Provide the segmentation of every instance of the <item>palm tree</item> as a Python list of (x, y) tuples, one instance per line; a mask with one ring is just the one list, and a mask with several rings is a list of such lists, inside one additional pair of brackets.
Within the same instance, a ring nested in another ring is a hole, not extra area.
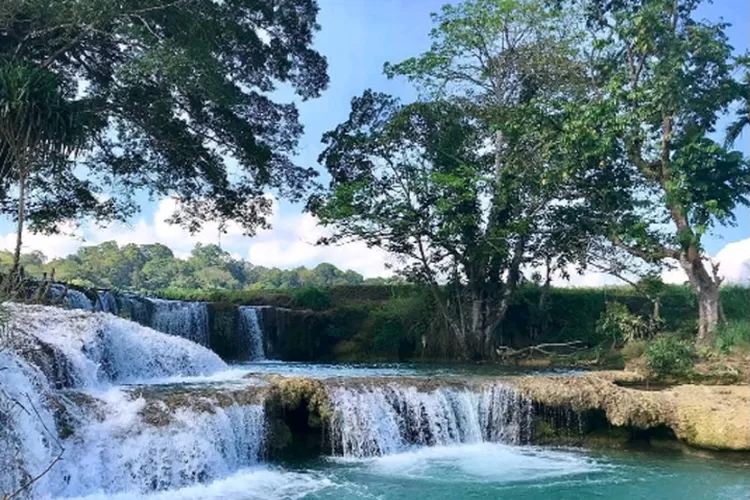
[(63, 88), (61, 79), (55, 74), (44, 68), (13, 60), (0, 60), (0, 196), (7, 198), (10, 190), (16, 186), (18, 190), (17, 223), (16, 241), (11, 276), (18, 277), (23, 231), (26, 214), (27, 193), (29, 177), (39, 167), (59, 162), (69, 162), (74, 154), (81, 149), (86, 139), (86, 113), (80, 102), (69, 99), (71, 90)]

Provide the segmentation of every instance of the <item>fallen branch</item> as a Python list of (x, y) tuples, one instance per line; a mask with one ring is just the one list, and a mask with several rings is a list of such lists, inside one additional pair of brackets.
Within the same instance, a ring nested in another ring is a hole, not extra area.
[[(495, 349), (498, 356), (505, 358), (521, 357), (537, 353), (547, 356), (568, 356), (586, 349), (585, 342), (579, 340), (575, 341), (560, 343), (544, 343), (531, 346), (520, 349), (514, 349), (508, 346), (500, 346)], [(565, 354), (553, 351), (549, 349), (559, 349), (562, 348), (572, 349), (576, 352)]]

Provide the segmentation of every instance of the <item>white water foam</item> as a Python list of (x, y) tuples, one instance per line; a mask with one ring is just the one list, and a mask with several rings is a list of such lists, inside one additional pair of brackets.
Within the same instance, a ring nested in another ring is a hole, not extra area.
[(264, 466), (240, 470), (226, 478), (206, 484), (201, 484), (175, 490), (144, 495), (136, 495), (132, 493), (115, 495), (103, 495), (99, 494), (76, 498), (76, 500), (134, 500), (138, 499), (159, 500), (223, 500), (236, 498), (246, 500), (292, 500), (303, 499), (318, 492), (337, 486), (334, 482), (324, 475), (317, 473), (306, 473), (290, 472)]
[(433, 481), (510, 483), (519, 482), (536, 482), (546, 479), (581, 475), (600, 471), (607, 467), (580, 453), (569, 451), (545, 450), (537, 447), (525, 446), (512, 446), (496, 443), (485, 442), (450, 446), (426, 447), (397, 454), (367, 459), (362, 462), (362, 466), (369, 473), (383, 476)]
[(229, 368), (214, 352), (182, 338), (166, 335), (132, 322), (109, 314), (60, 309), (52, 307), (5, 304), (11, 314), (11, 329), (14, 333), (14, 342), (19, 350), (29, 350), (31, 358), (42, 360), (50, 354), (41, 355), (43, 345), (51, 348), (55, 359), (45, 364), (54, 365), (55, 377), (64, 377), (54, 382), (60, 387), (93, 387), (105, 382), (137, 382), (155, 378), (208, 375)]
[(82, 424), (72, 437), (65, 441), (67, 460), (61, 461), (51, 474), (46, 493), (52, 496), (68, 497), (93, 494), (108, 495), (127, 492), (131, 495), (183, 487), (227, 477), (239, 469), (257, 463), (261, 455), (266, 424), (262, 405), (242, 405), (234, 404), (223, 407), (204, 400), (196, 410), (181, 408), (170, 410), (161, 403), (164, 413), (154, 421), (145, 421), (146, 401), (142, 398), (131, 399), (129, 395), (116, 389), (101, 395), (96, 409), (80, 409)]
[[(51, 390), (43, 374), (37, 369), (9, 351), (0, 351), (0, 493), (9, 493), (17, 490), (31, 478), (41, 473), (61, 450), (56, 443), (56, 430), (54, 418), (47, 408)], [(42, 477), (38, 483), (42, 486), (46, 484), (47, 478)]]
[(340, 454), (346, 457), (369, 457), (397, 453), (413, 446), (434, 446), (487, 441), (519, 444), (529, 440), (532, 418), (532, 404), (512, 389), (499, 384), (479, 391), (459, 388), (440, 388), (424, 392), (414, 387), (391, 383), (385, 386), (353, 387), (337, 386), (329, 387), (328, 392), (333, 408), (333, 415), (330, 424), (330, 437), (333, 454)]

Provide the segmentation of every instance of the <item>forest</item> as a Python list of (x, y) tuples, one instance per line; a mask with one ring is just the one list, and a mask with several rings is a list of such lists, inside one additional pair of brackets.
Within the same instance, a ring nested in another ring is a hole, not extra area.
[[(114, 242), (106, 242), (101, 244), (83, 247), (73, 254), (63, 258), (48, 259), (42, 252), (35, 252), (21, 255), (20, 262), (28, 276), (40, 279), (44, 274), (53, 272), (56, 280), (74, 285), (91, 288), (124, 290), (145, 293), (169, 289), (209, 290), (222, 289), (228, 290), (259, 289), (267, 290), (306, 287), (325, 287), (341, 285), (382, 284), (399, 282), (395, 279), (377, 278), (364, 279), (362, 275), (352, 270), (341, 270), (329, 263), (322, 263), (311, 269), (300, 267), (293, 269), (268, 268), (254, 265), (241, 259), (237, 259), (216, 245), (209, 244), (205, 245), (197, 244), (186, 259), (177, 258), (169, 248), (160, 244), (135, 245), (129, 244), (120, 247)], [(13, 254), (0, 251), (0, 272), (8, 272), (13, 266)]]

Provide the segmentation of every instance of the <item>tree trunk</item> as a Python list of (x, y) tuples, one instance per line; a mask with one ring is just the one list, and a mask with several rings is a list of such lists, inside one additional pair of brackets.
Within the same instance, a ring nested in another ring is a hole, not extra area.
[(22, 168), (19, 174), (19, 197), (18, 201), (16, 243), (13, 257), (12, 270), (11, 274), (13, 277), (17, 276), (20, 265), (20, 261), (22, 245), (23, 226), (25, 221), (25, 208), (26, 186), (26, 177), (25, 172)]
[(709, 346), (714, 345), (717, 327), (723, 319), (720, 300), (719, 283), (714, 280), (705, 269), (700, 253), (691, 248), (687, 253), (681, 256), (680, 263), (697, 295), (699, 312), (697, 346)]
[(720, 302), (719, 290), (717, 286), (701, 288), (698, 292), (699, 318), (699, 322), (698, 337), (696, 341), (697, 345), (706, 346), (710, 346), (715, 343), (716, 331), (718, 325), (721, 321)]

